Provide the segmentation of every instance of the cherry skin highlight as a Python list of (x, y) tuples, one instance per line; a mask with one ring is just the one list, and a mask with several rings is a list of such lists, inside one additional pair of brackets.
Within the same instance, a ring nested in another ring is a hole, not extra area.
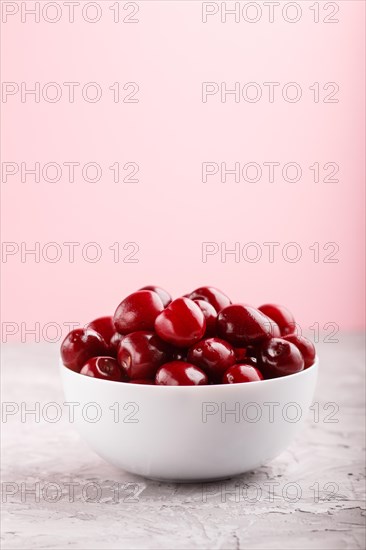
[(163, 340), (178, 347), (189, 347), (201, 339), (205, 333), (206, 327), (206, 323), (204, 315), (199, 306), (193, 301), (189, 299), (181, 297), (171, 302), (166, 309), (159, 314), (155, 322), (155, 330), (159, 337)]
[(85, 365), (81, 368), (80, 374), (96, 378), (119, 382), (127, 379), (123, 375), (115, 358), (104, 356), (100, 356), (98, 357), (94, 357), (88, 360)]
[(189, 363), (178, 361), (173, 361), (163, 365), (157, 372), (155, 380), (155, 385), (176, 386), (207, 385), (208, 379), (205, 373), (200, 369), (194, 365)]
[(296, 325), (295, 320), (291, 312), (286, 308), (284, 306), (272, 304), (265, 304), (257, 308), (275, 322), (279, 327), (281, 336), (289, 335), (294, 333), (296, 329)]
[(256, 344), (272, 337), (273, 325), (264, 314), (252, 307), (242, 304), (233, 304), (223, 309), (219, 314), (217, 320), (217, 329), (220, 337), (239, 347), (246, 347), (247, 345)]
[(292, 343), (281, 338), (272, 338), (262, 344), (258, 358), (259, 366), (265, 378), (273, 378), (290, 375), (302, 371), (304, 368), (304, 360), (298, 348)]
[(295, 345), (299, 350), (304, 360), (304, 367), (305, 369), (313, 365), (316, 356), (316, 352), (314, 344), (310, 340), (303, 336), (298, 336), (294, 334), (290, 335), (284, 337), (284, 340), (288, 341)]
[(165, 290), (160, 287), (152, 285), (148, 285), (148, 286), (143, 287), (139, 290), (149, 290), (154, 292), (157, 293), (161, 300), (163, 304), (164, 308), (171, 303), (172, 299), (171, 295)]
[(171, 359), (171, 349), (169, 345), (158, 337), (154, 332), (146, 331), (138, 331), (126, 335), (121, 341), (118, 350), (118, 362), (123, 373), (130, 379), (153, 379), (159, 367)]
[(217, 313), (221, 311), (224, 308), (231, 304), (231, 300), (221, 291), (215, 287), (211, 287), (205, 286), (206, 287), (201, 287), (192, 292), (188, 297), (193, 300), (197, 299), (207, 301), (213, 306)]
[(100, 334), (91, 329), (83, 329), (79, 328), (72, 331), (67, 335), (61, 345), (61, 357), (64, 365), (72, 371), (79, 372), (85, 363), (91, 358), (97, 356), (106, 355), (108, 351), (107, 345)]
[(210, 381), (216, 382), (220, 383), (223, 375), (226, 370), (236, 362), (236, 357), (234, 349), (230, 344), (225, 341), (218, 338), (208, 338), (197, 343), (189, 349), (187, 358), (188, 362), (193, 364), (202, 369), (208, 376)]
[(125, 298), (119, 305), (116, 310), (113, 321), (117, 332), (124, 334), (141, 330), (153, 330), (156, 317), (163, 311), (163, 304), (157, 293), (150, 290), (142, 290), (134, 293)]
[(259, 369), (253, 366), (243, 363), (245, 364), (237, 364), (230, 367), (224, 374), (222, 380), (222, 384), (230, 384), (248, 382), (254, 382), (263, 380), (263, 376)]

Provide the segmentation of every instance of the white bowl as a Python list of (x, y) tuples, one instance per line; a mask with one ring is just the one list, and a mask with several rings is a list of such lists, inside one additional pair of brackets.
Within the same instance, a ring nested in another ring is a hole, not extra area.
[(282, 452), (288, 446), (299, 431), (311, 404), (317, 379), (318, 363), (317, 358), (314, 365), (299, 373), (279, 378), (257, 382), (222, 385), (196, 386), (154, 386), (106, 381), (78, 374), (61, 365), (62, 381), (67, 402), (74, 402), (75, 423), (79, 432), (93, 450), (108, 462), (132, 473), (160, 480), (185, 482), (194, 481), (210, 481), (230, 477), (259, 467)]

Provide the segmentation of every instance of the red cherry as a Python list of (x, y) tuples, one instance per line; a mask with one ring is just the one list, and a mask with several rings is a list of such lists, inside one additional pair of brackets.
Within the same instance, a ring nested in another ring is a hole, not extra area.
[(267, 316), (271, 337), (281, 337), (281, 331), (279, 327), (276, 322), (275, 322)]
[(88, 360), (86, 364), (81, 368), (80, 374), (101, 379), (102, 379), (120, 382), (124, 379), (116, 359), (108, 356), (101, 356), (97, 357), (94, 357)]
[(89, 323), (86, 327), (87, 329), (91, 329), (99, 333), (107, 344), (112, 355), (114, 355), (114, 348), (112, 344), (111, 345), (111, 340), (115, 333), (115, 329), (113, 321), (113, 317), (109, 316), (104, 316), (106, 317), (101, 317), (96, 319)]
[(235, 347), (234, 350), (237, 362), (242, 362), (246, 359), (247, 355), (247, 348), (243, 348)]
[(272, 304), (265, 304), (257, 308), (275, 322), (279, 326), (280, 330), (281, 336), (292, 334), (296, 329), (296, 325), (295, 320), (291, 312), (286, 308), (284, 306)]
[(235, 345), (244, 347), (250, 344), (258, 343), (266, 339), (271, 337), (271, 333), (273, 329), (272, 325), (266, 316), (254, 308), (241, 304), (234, 304), (223, 309), (219, 314), (217, 320), (218, 335)]
[(229, 367), (235, 364), (236, 358), (234, 348), (228, 343), (218, 338), (208, 338), (197, 343), (189, 349), (187, 358), (189, 362), (201, 368), (208, 376), (210, 380), (220, 382), (223, 374)]
[(115, 332), (110, 340), (109, 346), (110, 348), (111, 353), (113, 357), (117, 357), (117, 353), (119, 345), (124, 335), (121, 334), (117, 332)]
[(190, 299), (181, 297), (175, 300), (156, 318), (155, 325), (155, 330), (160, 337), (164, 340), (179, 347), (189, 347), (202, 338), (206, 329), (206, 321), (203, 313), (197, 304)]
[(274, 378), (293, 374), (304, 369), (304, 360), (298, 348), (292, 343), (281, 338), (273, 338), (264, 342), (261, 347), (259, 357), (259, 364), (262, 371), (266, 378)]
[(263, 375), (258, 369), (251, 365), (245, 364), (235, 364), (228, 369), (224, 374), (222, 380), (222, 384), (228, 384), (248, 382), (254, 382), (258, 381), (263, 380)]
[(155, 333), (146, 331), (138, 331), (126, 335), (121, 341), (118, 350), (118, 361), (122, 370), (129, 379), (150, 379), (154, 378), (157, 370), (162, 364), (170, 360), (171, 356), (171, 350), (169, 346), (158, 337)]
[(63, 363), (66, 367), (76, 372), (79, 372), (83, 366), (90, 358), (106, 354), (108, 350), (107, 345), (100, 334), (93, 330), (80, 328), (72, 331), (67, 335), (61, 345), (61, 355)]
[(194, 301), (200, 308), (204, 315), (206, 322), (206, 327), (205, 336), (207, 337), (216, 335), (216, 327), (217, 313), (213, 306), (209, 302), (202, 300), (195, 299)]
[(283, 339), (290, 342), (296, 346), (299, 350), (304, 360), (304, 367), (305, 369), (313, 365), (316, 356), (316, 352), (314, 344), (309, 340), (303, 336), (298, 336), (294, 334), (290, 335), (284, 337)]
[(110, 316), (104, 316), (106, 317), (101, 317), (94, 320), (87, 325), (85, 329), (91, 329), (99, 333), (103, 338), (106, 343), (109, 343), (111, 339), (115, 332), (115, 326), (114, 328), (113, 318)]
[(209, 302), (213, 306), (217, 313), (221, 311), (224, 308), (231, 304), (231, 300), (221, 291), (213, 287), (205, 287), (201, 287), (192, 292), (188, 297), (193, 300), (198, 299), (203, 300)]
[(149, 290), (154, 292), (157, 293), (161, 300), (163, 304), (164, 308), (171, 303), (172, 299), (171, 295), (165, 290), (160, 287), (151, 285), (150, 285), (143, 287), (139, 290)]
[(182, 386), (199, 385), (205, 385), (208, 383), (208, 379), (205, 373), (196, 366), (189, 363), (178, 361), (172, 361), (162, 366), (157, 372), (155, 382), (158, 385)]
[(131, 382), (129, 383), (133, 384), (137, 384), (150, 385), (155, 385), (155, 381), (154, 380), (144, 379), (137, 379), (129, 381)]
[(119, 333), (124, 334), (141, 330), (153, 330), (156, 317), (163, 311), (163, 304), (157, 293), (149, 290), (142, 290), (134, 293), (125, 298), (118, 306), (114, 316), (114, 324), (116, 329)]

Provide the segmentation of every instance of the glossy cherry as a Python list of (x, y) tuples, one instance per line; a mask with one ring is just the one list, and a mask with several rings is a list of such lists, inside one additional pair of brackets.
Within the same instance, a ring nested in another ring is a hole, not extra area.
[(195, 299), (194, 301), (200, 308), (204, 315), (206, 322), (206, 326), (205, 337), (215, 336), (216, 332), (216, 327), (217, 313), (213, 306), (208, 302), (203, 300)]
[(152, 285), (148, 285), (148, 286), (143, 287), (139, 290), (149, 290), (157, 293), (161, 300), (163, 304), (164, 308), (167, 307), (172, 300), (172, 298), (170, 294), (165, 290), (160, 287)]
[(75, 372), (79, 372), (86, 362), (91, 358), (97, 356), (106, 355), (108, 351), (107, 345), (100, 334), (91, 329), (84, 329), (80, 328), (72, 331), (67, 335), (61, 345), (61, 357), (64, 365)]
[(110, 340), (109, 345), (110, 350), (113, 357), (117, 357), (117, 353), (119, 345), (124, 335), (121, 334), (117, 332), (115, 332)]
[(164, 309), (163, 304), (159, 296), (156, 292), (149, 290), (142, 290), (134, 293), (125, 298), (119, 305), (116, 310), (113, 321), (117, 332), (124, 334), (141, 330), (153, 330), (155, 319)]
[(305, 369), (313, 365), (316, 356), (316, 352), (314, 344), (304, 336), (297, 335), (293, 334), (293, 335), (284, 336), (284, 340), (288, 341), (295, 345), (299, 350), (304, 360), (304, 367)]
[(187, 298), (181, 297), (171, 302), (165, 310), (158, 315), (155, 322), (155, 330), (159, 337), (165, 341), (179, 347), (189, 347), (201, 339), (205, 333), (206, 327), (206, 323), (204, 315), (199, 306), (193, 301)]
[(158, 337), (154, 332), (146, 331), (138, 331), (126, 335), (121, 341), (118, 350), (118, 361), (123, 373), (130, 379), (153, 379), (159, 367), (171, 359), (171, 349), (169, 345)]
[(128, 379), (124, 376), (115, 358), (107, 356), (100, 356), (98, 357), (94, 357), (88, 360), (85, 365), (81, 368), (80, 374), (101, 379), (120, 382)]
[(244, 364), (236, 364), (228, 369), (224, 374), (222, 378), (222, 384), (230, 384), (248, 382), (254, 382), (263, 380), (263, 376), (259, 369), (251, 365), (243, 363)]
[(261, 312), (268, 316), (271, 319), (279, 326), (280, 332), (282, 336), (288, 335), (294, 333), (296, 329), (296, 325), (295, 320), (292, 314), (288, 309), (283, 306), (274, 304), (264, 304), (258, 308)]
[(115, 332), (115, 329), (112, 316), (103, 316), (105, 317), (100, 317), (94, 320), (87, 325), (85, 329), (91, 329), (99, 333), (103, 338), (106, 343), (108, 343), (112, 337)]
[(258, 360), (259, 360), (259, 366), (266, 379), (267, 378), (274, 378), (288, 375), (296, 373), (304, 369), (304, 360), (298, 348), (293, 343), (281, 338), (273, 338), (264, 342), (261, 347)]
[(202, 369), (209, 377), (210, 381), (221, 382), (222, 376), (225, 371), (236, 362), (236, 357), (234, 349), (229, 343), (217, 338), (208, 338), (197, 343), (189, 349), (187, 358), (189, 363), (191, 363)]
[(282, 336), (281, 331), (277, 323), (267, 316), (268, 323), (270, 331), (271, 337), (280, 337)]
[(115, 329), (112, 316), (105, 316), (96, 319), (89, 323), (86, 327), (87, 329), (91, 329), (97, 332), (101, 335), (112, 352), (113, 350), (113, 345), (111, 345), (111, 340), (115, 333)]
[(199, 368), (192, 364), (179, 361), (173, 361), (163, 365), (157, 372), (155, 380), (156, 385), (177, 386), (204, 385), (208, 384), (208, 379), (205, 373)]
[(192, 292), (188, 297), (193, 300), (199, 299), (209, 302), (213, 306), (217, 313), (221, 311), (224, 308), (231, 304), (231, 300), (220, 290), (214, 287), (204, 286), (206, 287), (201, 287)]
[(244, 347), (248, 345), (258, 343), (272, 336), (273, 326), (265, 315), (256, 309), (252, 307), (242, 304), (233, 304), (223, 309), (219, 314), (217, 320), (217, 328), (219, 336), (224, 339), (237, 346)]

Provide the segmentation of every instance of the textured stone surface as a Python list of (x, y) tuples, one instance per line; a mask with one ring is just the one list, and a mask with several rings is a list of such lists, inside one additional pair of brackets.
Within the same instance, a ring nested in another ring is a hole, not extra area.
[[(320, 377), (315, 400), (319, 405), (319, 422), (314, 422), (314, 412), (310, 413), (306, 427), (290, 448), (269, 464), (254, 472), (216, 484), (165, 484), (144, 479), (110, 467), (85, 446), (64, 417), (59, 422), (53, 423), (29, 417), (22, 423), (20, 412), (9, 417), (3, 424), (2, 480), (3, 496), (2, 547), (6, 549), (18, 548), (51, 549), (171, 549), (328, 549), (365, 548), (364, 476), (364, 372), (363, 342), (360, 336), (341, 336), (341, 343), (318, 344), (321, 363)], [(36, 403), (63, 402), (57, 366), (57, 347), (52, 345), (4, 346), (2, 361), (2, 397), (5, 402), (26, 403), (30, 407)], [(36, 489), (36, 494), (26, 494), (25, 489)], [(49, 409), (49, 418), (55, 412)], [(73, 493), (70, 483), (75, 483)]]

